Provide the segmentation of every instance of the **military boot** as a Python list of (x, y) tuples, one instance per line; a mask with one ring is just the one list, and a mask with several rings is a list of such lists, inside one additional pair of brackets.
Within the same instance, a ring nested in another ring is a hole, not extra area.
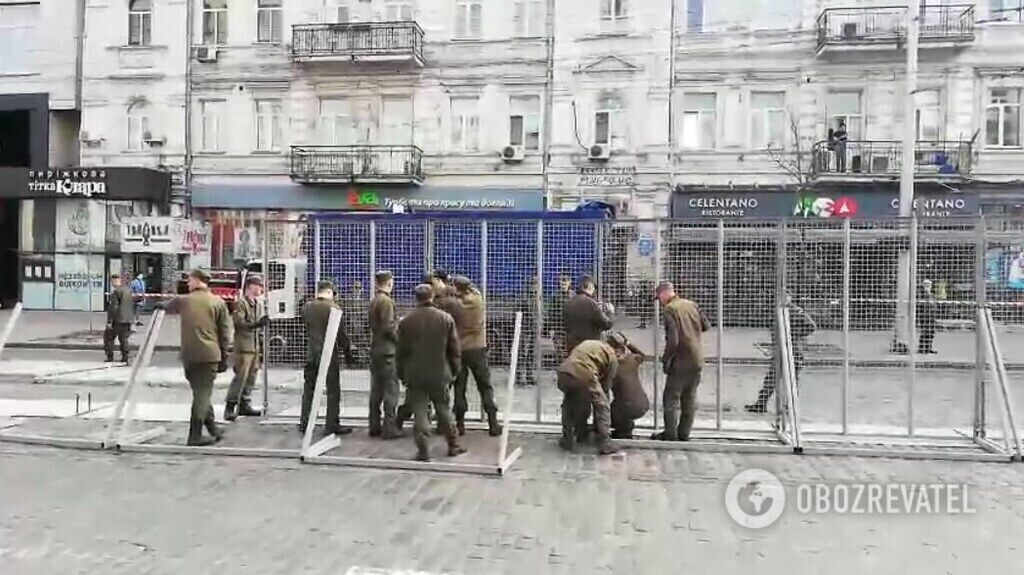
[(467, 449), (455, 443), (449, 444), (448, 453), (448, 457), (454, 457), (458, 456), (467, 452)]
[(257, 408), (253, 407), (251, 403), (247, 400), (243, 400), (240, 404), (238, 410), (238, 415), (243, 416), (261, 416), (263, 412), (262, 413), (262, 409)]
[(456, 413), (455, 415), (457, 432), (460, 437), (465, 435), (465, 413)]
[(493, 437), (499, 436), (503, 434), (503, 429), (502, 425), (498, 422), (497, 411), (487, 413), (488, 423), (489, 428), (488, 430), (488, 434)]
[(216, 441), (212, 438), (204, 437), (202, 433), (203, 425), (203, 420), (190, 420), (189, 432), (187, 442), (187, 446), (207, 446), (212, 444)]
[(222, 440), (224, 436), (224, 430), (216, 423), (212, 408), (211, 408), (203, 423), (205, 426), (208, 432), (212, 437), (212, 442), (216, 443)]
[(620, 447), (608, 439), (603, 437), (600, 442), (598, 451), (599, 455), (609, 455), (617, 453), (621, 451), (621, 447)]
[(228, 401), (225, 405), (223, 417), (225, 421), (235, 421), (239, 415), (237, 411), (237, 405), (235, 402)]

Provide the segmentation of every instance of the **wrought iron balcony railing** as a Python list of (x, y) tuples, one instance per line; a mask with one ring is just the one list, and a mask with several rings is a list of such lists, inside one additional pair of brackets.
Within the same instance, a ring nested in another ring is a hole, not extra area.
[(293, 26), (292, 45), (292, 59), (307, 61), (340, 59), (349, 60), (363, 60), (408, 58), (421, 67), (424, 63), (424, 32), (416, 22), (409, 21), (399, 22), (359, 23), (340, 24), (336, 23), (301, 24)]
[[(818, 17), (817, 26), (819, 51), (828, 46), (845, 46), (900, 43), (906, 38), (905, 24), (907, 7), (883, 7), (836, 8), (824, 10)], [(921, 5), (919, 40), (924, 48), (928, 43), (963, 42), (974, 40), (975, 13), (973, 5)]]
[(411, 145), (352, 145), (348, 146), (292, 146), (291, 151), (291, 176), (294, 180), (305, 183), (423, 183), (422, 162), (422, 149)]
[[(894, 141), (851, 141), (845, 143), (821, 141), (813, 145), (813, 175), (852, 176), (899, 177), (902, 161), (902, 143)], [(919, 141), (916, 145), (914, 163), (916, 176), (953, 177), (969, 174), (972, 166), (972, 147), (970, 142), (935, 142)]]

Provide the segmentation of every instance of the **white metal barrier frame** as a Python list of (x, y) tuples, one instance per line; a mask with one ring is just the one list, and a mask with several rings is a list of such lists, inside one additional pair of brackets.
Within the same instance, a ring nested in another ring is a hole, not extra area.
[(341, 446), (342, 441), (337, 435), (329, 434), (316, 443), (312, 442), (313, 433), (326, 382), (327, 374), (341, 319), (341, 311), (331, 310), (323, 351), (320, 358), (312, 405), (304, 434), (301, 462), (311, 464), (418, 471), (449, 472), (499, 477), (505, 475), (523, 453), (522, 447), (517, 447), (509, 454), (510, 415), (514, 396), (515, 372), (518, 360), (522, 326), (522, 313), (516, 313), (511, 364), (507, 387), (503, 430), (498, 448), (498, 458), (494, 465), (474, 463), (408, 460), (400, 459), (341, 456), (326, 454), (331, 450)]
[[(158, 310), (150, 319), (137, 361), (133, 364), (128, 379), (123, 385), (119, 399), (110, 412), (102, 438), (76, 437), (65, 437), (50, 435), (28, 434), (4, 431), (0, 435), (0, 441), (91, 450), (106, 450), (119, 448), (119, 438), (126, 438), (132, 441), (145, 441), (162, 434), (166, 431), (161, 427), (152, 428), (133, 434), (123, 426), (122, 418), (133, 390), (137, 385), (150, 361), (156, 342), (156, 337), (164, 318), (164, 311)], [(0, 336), (0, 354), (21, 315), (22, 304), (18, 302)], [(13, 421), (2, 428), (16, 427), (19, 422)]]

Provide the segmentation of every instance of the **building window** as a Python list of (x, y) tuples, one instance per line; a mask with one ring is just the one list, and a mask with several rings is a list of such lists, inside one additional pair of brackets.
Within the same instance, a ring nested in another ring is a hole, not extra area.
[(479, 150), (479, 122), (478, 98), (451, 98), (451, 139), (452, 149), (456, 151), (474, 152)]
[(941, 95), (939, 90), (925, 90), (915, 93), (915, 117), (917, 140), (927, 142), (937, 142), (943, 140), (943, 119), (941, 105)]
[(476, 1), (468, 1), (460, 0), (456, 5), (455, 38), (462, 39), (477, 39), (482, 37), (482, 2)]
[(225, 102), (220, 100), (201, 101), (200, 111), (201, 121), (201, 150), (207, 152), (219, 152), (223, 151), (221, 138), (221, 133), (223, 113)]
[(545, 35), (544, 4), (542, 0), (515, 0), (514, 7), (513, 22), (516, 36), (525, 37), (537, 37)]
[(683, 149), (714, 149), (716, 145), (717, 115), (716, 104), (716, 93), (686, 93), (683, 98), (681, 144)]
[(393, 22), (396, 21), (414, 21), (414, 7), (412, 2), (392, 1), (385, 5), (385, 20)]
[(1020, 120), (1021, 110), (1020, 103), (1021, 93), (1020, 89), (992, 89), (986, 111), (986, 145), (994, 147), (1017, 147), (1021, 145), (1020, 136)]
[(1010, 21), (1019, 22), (1024, 21), (1024, 16), (1021, 15), (1024, 10), (1024, 0), (991, 0), (990, 13), (992, 20)]
[(751, 144), (755, 149), (776, 148), (782, 148), (785, 144), (785, 123), (784, 92), (753, 92), (751, 96), (750, 125)]
[(616, 150), (626, 147), (624, 107), (620, 98), (614, 94), (605, 94), (599, 98), (595, 114), (594, 135), (595, 133), (594, 143), (609, 145)]
[(228, 16), (227, 5), (227, 0), (203, 0), (203, 10), (202, 14), (203, 30), (203, 41), (204, 45), (223, 45), (227, 43)]
[(509, 144), (515, 146), (522, 146), (528, 150), (538, 150), (540, 141), (540, 98), (536, 96), (518, 96), (510, 98), (510, 124)]
[(601, 19), (606, 20), (620, 20), (628, 17), (628, 0), (600, 0), (601, 4)]
[(704, 24), (704, 0), (687, 0), (687, 13), (686, 28), (688, 32), (702, 32)]
[(257, 42), (268, 43), (281, 43), (282, 21), (282, 0), (258, 0), (257, 7)]
[(129, 39), (128, 44), (132, 46), (148, 46), (151, 42), (151, 28), (152, 6), (151, 0), (132, 0), (129, 4)]
[(149, 120), (148, 115), (148, 108), (145, 102), (137, 102), (128, 107), (127, 116), (126, 149), (135, 151), (142, 150), (144, 146), (144, 140), (150, 136)]
[(0, 73), (21, 73), (34, 71), (34, 59), (36, 44), (40, 39), (40, 35), (36, 30), (37, 23), (41, 22), (40, 5), (36, 4), (20, 4), (8, 5), (0, 4)]
[(374, 141), (376, 130), (375, 101), (367, 98), (355, 98), (353, 99), (327, 99), (321, 100), (320, 109), (320, 118), (321, 140), (323, 144), (340, 146), (366, 144)]
[(840, 123), (844, 124), (850, 141), (861, 140), (863, 131), (863, 119), (861, 97), (860, 92), (833, 92), (828, 95), (827, 108), (829, 122), (828, 129), (837, 130)]
[(256, 137), (256, 151), (278, 151), (281, 143), (281, 133), (280, 129), (281, 119), (281, 103), (277, 100), (256, 100), (256, 123), (255, 127)]

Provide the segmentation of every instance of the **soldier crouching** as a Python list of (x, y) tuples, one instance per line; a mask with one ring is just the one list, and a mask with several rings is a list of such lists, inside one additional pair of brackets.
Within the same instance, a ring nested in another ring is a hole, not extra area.
[(650, 400), (643, 388), (640, 377), (639, 368), (647, 358), (643, 352), (631, 343), (626, 343), (627, 350), (619, 361), (619, 368), (612, 384), (611, 421), (612, 432), (610, 436), (614, 439), (632, 439), (636, 420), (646, 415), (650, 408)]
[(577, 344), (557, 370), (558, 386), (564, 395), (562, 405), (562, 437), (558, 444), (567, 451), (574, 451), (577, 431), (584, 428), (591, 409), (593, 409), (599, 453), (605, 455), (616, 453), (621, 449), (611, 442), (610, 432), (611, 420), (609, 401), (605, 390), (610, 388), (619, 368), (619, 362), (626, 352), (625, 341), (617, 334), (610, 334), (603, 340), (585, 340)]

